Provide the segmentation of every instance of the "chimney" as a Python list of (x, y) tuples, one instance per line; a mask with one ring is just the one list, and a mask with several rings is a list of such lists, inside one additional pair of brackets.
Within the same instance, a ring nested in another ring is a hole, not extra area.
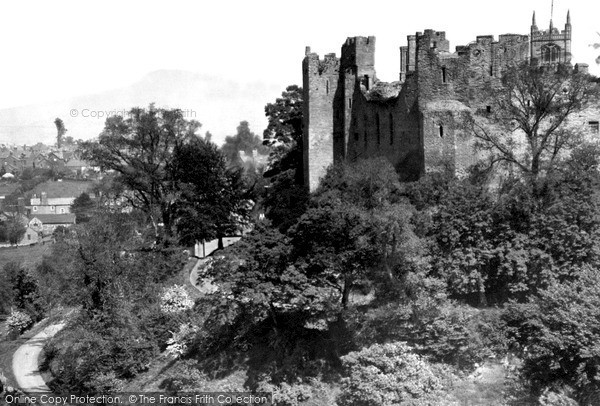
[(47, 193), (45, 192), (41, 192), (41, 205), (46, 205), (48, 204)]

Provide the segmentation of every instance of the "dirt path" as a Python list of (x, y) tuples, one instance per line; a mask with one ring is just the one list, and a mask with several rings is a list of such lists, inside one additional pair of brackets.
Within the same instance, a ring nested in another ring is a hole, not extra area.
[(45, 343), (53, 336), (65, 326), (65, 322), (48, 326), (43, 330), (17, 349), (13, 356), (12, 365), (13, 371), (17, 384), (22, 391), (26, 393), (41, 393), (50, 391), (39, 372), (38, 359)]

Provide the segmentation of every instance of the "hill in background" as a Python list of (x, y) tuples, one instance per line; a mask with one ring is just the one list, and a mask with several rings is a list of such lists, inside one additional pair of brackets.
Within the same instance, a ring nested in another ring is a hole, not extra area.
[(244, 120), (248, 121), (253, 132), (261, 134), (267, 123), (264, 113), (264, 106), (280, 95), (285, 86), (258, 81), (244, 84), (237, 82), (181, 70), (159, 70), (148, 74), (139, 81), (127, 87), (90, 95), (85, 95), (60, 101), (0, 110), (0, 143), (34, 144), (38, 142), (55, 143), (56, 131), (53, 120), (59, 116), (64, 122), (70, 136), (76, 139), (89, 139), (97, 136), (104, 126), (107, 111), (111, 114), (122, 114), (135, 106), (146, 107), (151, 103), (155, 103), (157, 107), (180, 108), (186, 113), (186, 118), (198, 120), (202, 125), (201, 133), (209, 131), (213, 134), (213, 141), (220, 145), (226, 136), (234, 134), (240, 121)]

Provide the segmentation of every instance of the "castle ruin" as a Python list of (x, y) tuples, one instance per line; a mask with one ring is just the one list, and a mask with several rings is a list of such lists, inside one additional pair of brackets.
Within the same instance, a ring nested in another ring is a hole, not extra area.
[[(541, 65), (570, 64), (572, 27), (569, 13), (563, 30), (559, 31), (551, 21), (548, 30), (538, 30), (534, 12), (530, 35), (512, 34), (500, 35), (497, 41), (490, 35), (479, 36), (467, 45), (457, 46), (452, 53), (444, 31), (427, 30), (408, 36), (408, 45), (400, 47), (400, 64), (399, 81), (391, 83), (378, 82), (375, 70), (375, 37), (351, 37), (342, 45), (340, 58), (328, 53), (322, 60), (307, 47), (303, 62), (304, 122), (303, 146), (305, 183), (311, 191), (316, 189), (328, 166), (339, 161), (384, 156), (392, 163), (404, 179), (415, 179), (426, 172), (450, 167), (458, 176), (479, 159), (474, 150), (472, 137), (463, 127), (466, 116), (481, 109), (490, 109), (485, 89), (500, 81), (503, 70), (508, 66), (527, 61)], [(586, 70), (588, 65), (578, 65), (577, 69)]]

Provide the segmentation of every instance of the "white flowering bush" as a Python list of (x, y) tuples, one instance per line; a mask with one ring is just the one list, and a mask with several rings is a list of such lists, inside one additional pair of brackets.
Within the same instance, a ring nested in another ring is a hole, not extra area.
[(402, 342), (385, 344), (376, 344), (357, 352), (352, 352), (340, 358), (349, 376), (342, 379), (342, 393), (338, 401), (339, 406), (354, 406), (358, 405), (381, 406), (404, 405), (408, 406), (427, 405), (437, 405), (444, 388), (443, 381), (437, 368), (412, 352), (411, 348)]
[(190, 297), (183, 285), (175, 285), (165, 290), (160, 298), (160, 306), (162, 312), (169, 313), (179, 313), (187, 310), (193, 308), (194, 302)]
[(19, 311), (15, 311), (13, 310), (10, 315), (7, 319), (7, 325), (11, 331), (19, 332), (19, 334), (23, 332), (33, 325), (33, 321), (30, 316), (26, 313)]
[(187, 352), (188, 348), (195, 336), (199, 329), (198, 327), (193, 325), (189, 323), (186, 323), (179, 326), (179, 331), (175, 332), (171, 332), (172, 336), (167, 341), (167, 345), (166, 352), (174, 358), (178, 358), (182, 356)]

